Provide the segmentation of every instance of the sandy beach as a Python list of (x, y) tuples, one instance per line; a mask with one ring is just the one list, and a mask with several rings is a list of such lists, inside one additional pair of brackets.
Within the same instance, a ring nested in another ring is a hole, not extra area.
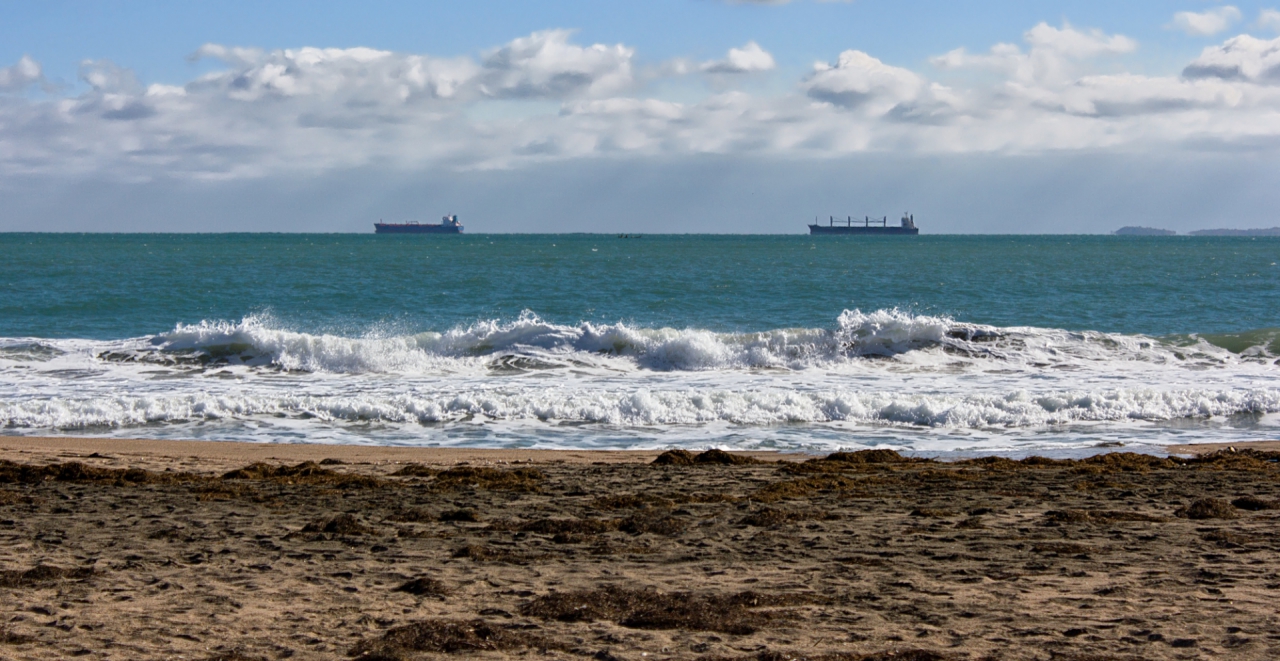
[(883, 450), (827, 456), (708, 453), (503, 451), (94, 439), (3, 437), (0, 451), (0, 659), (414, 659), (418, 658), (707, 659), (1274, 659), (1280, 652), (1276, 526), (1280, 506), (1280, 457), (1273, 444), (1183, 448), (1172, 458), (1117, 453), (1076, 461), (980, 459), (949, 463), (909, 459)]

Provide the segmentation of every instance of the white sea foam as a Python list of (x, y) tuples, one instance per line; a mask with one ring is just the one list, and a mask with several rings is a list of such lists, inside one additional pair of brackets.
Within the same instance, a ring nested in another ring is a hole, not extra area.
[(147, 350), (134, 352), (132, 357), (145, 359), (151, 350), (155, 361), (187, 355), (223, 363), (271, 366), (287, 370), (339, 373), (428, 373), (480, 364), (476, 359), (508, 355), (550, 359), (552, 365), (595, 364), (600, 356), (615, 358), (609, 366), (660, 371), (697, 371), (766, 368), (804, 369), (845, 364), (863, 357), (898, 357), (921, 350), (968, 359), (1001, 361), (1008, 366), (1039, 366), (1102, 361), (1129, 361), (1211, 366), (1252, 358), (1268, 358), (1257, 351), (1235, 354), (1202, 341), (1185, 343), (1183, 347), (1149, 337), (1024, 327), (1002, 328), (961, 323), (945, 317), (917, 315), (894, 309), (866, 313), (856, 310), (843, 312), (832, 329), (780, 329), (743, 333), (717, 333), (701, 329), (637, 328), (623, 323), (600, 325), (585, 322), (574, 326), (548, 323), (529, 312), (510, 322), (490, 320), (440, 333), (358, 338), (275, 329), (254, 316), (238, 322), (207, 322), (182, 326), (151, 338)]
[(893, 310), (842, 312), (831, 328), (722, 333), (699, 329), (641, 328), (624, 323), (559, 325), (527, 313), (512, 321), (485, 321), (441, 332), (353, 337), (292, 331), (262, 318), (184, 325), (153, 337), (119, 341), (0, 339), (0, 425), (18, 434), (53, 430), (150, 436), (275, 439), (287, 429), (305, 439), (459, 443), (483, 433), (542, 447), (610, 446), (608, 438), (687, 439), (729, 447), (836, 447), (868, 436), (910, 447), (941, 434), (979, 450), (1006, 447), (1027, 434), (1040, 434), (1038, 444), (1072, 444), (1124, 431), (1127, 439), (1156, 438), (1177, 427), (1183, 440), (1237, 439), (1280, 410), (1280, 389), (1271, 351), (1275, 333), (1257, 333), (1258, 347), (1233, 337), (1233, 352), (1196, 337), (1162, 338), (1022, 327), (1000, 328)]
[(969, 395), (886, 393), (847, 391), (825, 392), (638, 389), (634, 391), (520, 388), (435, 393), (316, 396), (311, 395), (210, 393), (126, 395), (89, 399), (67, 397), (0, 403), (0, 420), (9, 426), (67, 430), (72, 429), (200, 422), (255, 416), (299, 417), (327, 422), (442, 423), (476, 420), (534, 420), (550, 423), (597, 423), (616, 426), (689, 425), (723, 422), (747, 426), (835, 422), (893, 426), (944, 427), (962, 429), (1009, 428), (1136, 420), (1155, 420), (1280, 412), (1280, 389), (1220, 390), (1177, 390), (1123, 389), (1096, 392), (1074, 391)]

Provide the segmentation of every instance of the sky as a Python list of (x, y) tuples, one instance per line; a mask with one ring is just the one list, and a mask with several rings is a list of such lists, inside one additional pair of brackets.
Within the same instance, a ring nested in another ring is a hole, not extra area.
[(972, 2), (885, 0), (763, 2), (702, 0), (367, 2), (20, 2), (0, 0), (0, 231), (369, 232), (375, 220), (433, 222), (445, 213), (458, 213), (470, 232), (676, 232), (803, 233), (814, 217), (914, 214), (923, 233), (1100, 233), (1133, 224), (1180, 230), (1280, 226), (1280, 2), (983, 0)]

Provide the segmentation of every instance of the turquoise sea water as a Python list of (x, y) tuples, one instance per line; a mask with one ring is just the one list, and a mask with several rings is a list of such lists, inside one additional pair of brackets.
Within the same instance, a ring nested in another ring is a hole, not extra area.
[(1015, 236), (880, 237), (523, 235), (401, 236), (347, 235), (94, 235), (0, 234), (0, 421), (8, 434), (60, 433), (294, 441), (560, 447), (690, 446), (828, 448), (878, 444), (929, 452), (1071, 450), (1107, 441), (1149, 445), (1196, 440), (1230, 440), (1269, 435), (1280, 401), (1275, 354), (1280, 353), (1280, 238)]
[(717, 332), (829, 326), (842, 309), (904, 309), (977, 323), (1153, 334), (1235, 332), (1280, 326), (1280, 239), (1164, 237), (1034, 236), (809, 237), (805, 236), (651, 236), (625, 240), (608, 235), (465, 235), (457, 237), (348, 235), (76, 235), (0, 234), (0, 335), (116, 339), (166, 331), (178, 323), (237, 319), (266, 312), (290, 328), (308, 332), (334, 330), (358, 334), (388, 323), (408, 331), (443, 330), (478, 320), (513, 318), (528, 309), (555, 323), (626, 321), (644, 327), (707, 328)]

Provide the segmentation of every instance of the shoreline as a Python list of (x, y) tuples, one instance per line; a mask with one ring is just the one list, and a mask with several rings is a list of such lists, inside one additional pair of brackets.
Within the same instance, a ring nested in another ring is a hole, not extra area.
[[(0, 459), (26, 463), (35, 457), (62, 461), (99, 455), (105, 458), (163, 461), (184, 460), (192, 462), (239, 466), (256, 462), (292, 463), (331, 460), (349, 464), (392, 464), (413, 463), (439, 465), (474, 463), (489, 464), (563, 463), (572, 465), (649, 463), (665, 450), (620, 450), (506, 449), (380, 446), (298, 443), (255, 443), (239, 441), (132, 439), (85, 437), (46, 437), (0, 436)], [(732, 454), (768, 461), (781, 460), (798, 462), (813, 458), (810, 454), (767, 451), (736, 451)]]
[[(561, 449), (496, 449), (453, 447), (415, 447), (298, 443), (259, 443), (212, 440), (131, 439), (70, 436), (0, 436), (0, 459), (22, 462), (38, 457), (63, 460), (95, 454), (158, 460), (180, 459), (239, 465), (256, 462), (317, 462), (328, 459), (349, 463), (383, 464), (418, 463), (437, 465), (467, 463), (493, 464), (548, 463), (586, 464), (649, 463), (665, 450)], [(1236, 443), (1203, 443), (1163, 446), (1168, 456), (1197, 456), (1234, 447), (1239, 450), (1280, 451), (1280, 440), (1259, 440)], [(766, 461), (800, 462), (826, 454), (782, 451), (731, 451), (735, 455)], [(1128, 451), (1123, 447), (1107, 447), (1093, 454)], [(1002, 455), (998, 453), (966, 453), (965, 458)]]

